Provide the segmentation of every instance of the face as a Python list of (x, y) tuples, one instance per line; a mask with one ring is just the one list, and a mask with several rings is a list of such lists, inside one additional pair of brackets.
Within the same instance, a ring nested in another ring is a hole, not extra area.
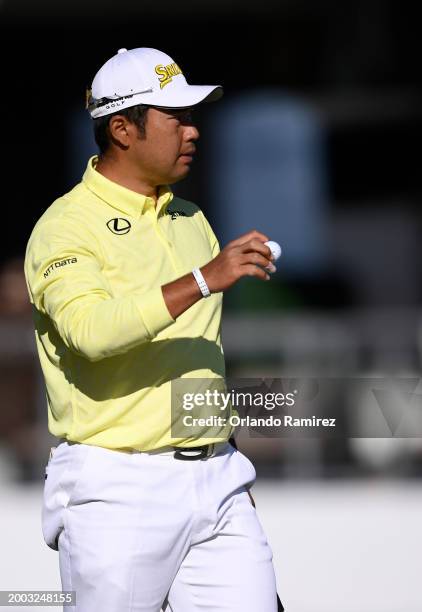
[(128, 151), (132, 161), (148, 179), (151, 184), (158, 185), (175, 183), (186, 177), (189, 172), (195, 149), (195, 142), (199, 137), (199, 132), (193, 123), (191, 109), (162, 109), (151, 107), (148, 111), (146, 121), (146, 132), (145, 137), (140, 136), (135, 126)]

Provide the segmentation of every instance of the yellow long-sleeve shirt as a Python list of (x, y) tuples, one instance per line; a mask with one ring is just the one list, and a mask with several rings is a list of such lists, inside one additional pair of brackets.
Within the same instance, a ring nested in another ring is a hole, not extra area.
[(49, 431), (56, 436), (113, 449), (126, 448), (149, 450), (169, 445), (192, 446), (228, 439), (232, 429), (228, 423), (218, 430), (205, 427), (182, 437), (173, 437), (171, 429), (170, 391), (171, 381), (180, 378), (223, 379), (225, 374), (224, 357), (220, 337), (222, 294), (215, 294), (196, 303), (175, 320), (170, 316), (160, 287), (205, 264), (219, 253), (218, 241), (198, 206), (174, 196), (168, 187), (161, 187), (156, 207), (154, 200), (127, 189), (107, 179), (95, 170), (96, 156), (89, 161), (81, 183), (50, 206), (35, 225), (27, 246), (25, 262), (25, 275), (34, 313), (36, 342), (47, 390)]

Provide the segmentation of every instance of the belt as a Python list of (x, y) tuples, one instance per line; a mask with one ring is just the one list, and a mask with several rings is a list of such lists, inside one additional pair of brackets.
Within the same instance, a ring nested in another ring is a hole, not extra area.
[[(117, 452), (136, 453), (143, 453), (153, 455), (173, 456), (175, 459), (189, 461), (204, 459), (214, 456), (222, 451), (229, 443), (226, 439), (225, 441), (194, 447), (184, 447), (168, 446), (149, 451), (139, 451), (135, 449), (109, 449)], [(69, 444), (81, 444), (78, 442), (70, 441), (64, 438), (61, 438), (58, 443), (65, 442)], [(51, 447), (50, 458), (54, 451), (55, 447)]]
[(195, 447), (181, 447), (169, 446), (150, 451), (138, 451), (153, 455), (173, 456), (175, 459), (189, 461), (204, 459), (214, 456), (223, 450), (229, 443), (228, 441), (219, 442)]

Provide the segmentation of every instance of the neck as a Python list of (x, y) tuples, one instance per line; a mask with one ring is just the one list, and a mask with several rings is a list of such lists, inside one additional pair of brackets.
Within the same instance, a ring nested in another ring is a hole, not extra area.
[(158, 186), (149, 184), (148, 180), (134, 172), (133, 168), (122, 164), (106, 156), (100, 156), (95, 166), (95, 170), (110, 180), (132, 191), (153, 199), (157, 204), (158, 194)]

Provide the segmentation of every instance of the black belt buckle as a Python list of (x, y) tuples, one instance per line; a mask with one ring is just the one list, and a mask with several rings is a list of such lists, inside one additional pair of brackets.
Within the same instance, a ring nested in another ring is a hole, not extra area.
[(209, 449), (211, 449), (212, 445), (205, 445), (205, 446), (185, 448), (181, 448), (175, 447), (174, 458), (176, 459), (188, 461), (200, 460), (209, 456)]

